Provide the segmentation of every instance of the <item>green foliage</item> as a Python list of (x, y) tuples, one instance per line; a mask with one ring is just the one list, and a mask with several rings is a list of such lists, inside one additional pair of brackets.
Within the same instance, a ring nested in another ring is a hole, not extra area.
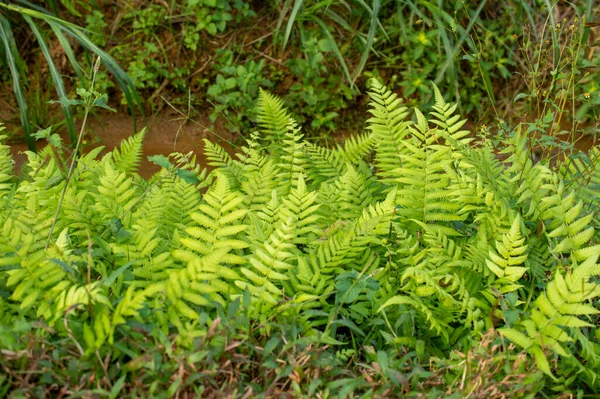
[[(12, 160), (4, 145), (0, 149), (0, 347), (11, 356), (38, 349), (25, 339), (33, 334), (54, 349), (52, 364), (85, 364), (85, 371), (73, 371), (78, 385), (89, 368), (105, 376), (107, 380), (84, 382), (85, 389), (113, 389), (124, 383), (131, 392), (181, 394), (234, 389), (268, 395), (272, 385), (309, 397), (322, 392), (389, 396), (394, 389), (416, 394), (426, 387), (459, 397), (484, 393), (490, 386), (514, 394), (560, 391), (597, 393), (600, 345), (596, 319), (600, 249), (595, 236), (596, 208), (590, 185), (596, 184), (596, 149), (590, 150), (589, 163), (567, 161), (553, 169), (546, 163), (532, 164), (518, 130), (507, 146), (508, 161), (502, 165), (485, 142), (473, 144), (453, 106), (433, 87), (435, 102), (428, 117), (416, 109), (412, 121), (402, 101), (383, 85), (373, 80), (367, 132), (332, 150), (306, 141), (280, 100), (264, 91), (259, 94), (258, 129), (235, 157), (207, 140), (204, 154), (213, 171), (201, 170), (189, 153), (151, 159), (164, 168), (147, 182), (136, 174), (144, 132), (124, 141), (120, 148), (97, 160), (98, 151), (78, 158), (71, 180), (66, 178), (59, 147), (49, 146), (38, 154), (28, 153), (28, 173), (19, 180), (12, 175)], [(213, 371), (215, 364), (236, 370), (237, 381)], [(65, 200), (53, 231), (53, 220), (63, 189)], [(8, 358), (9, 370), (30, 364)], [(165, 372), (176, 373), (179, 382), (165, 381)], [(7, 390), (22, 384), (10, 374)], [(40, 376), (36, 383), (50, 386), (49, 377)], [(482, 372), (490, 381), (477, 379)]]
[(248, 110), (255, 109), (255, 100), (259, 94), (259, 87), (269, 88), (273, 86), (272, 82), (263, 76), (264, 60), (258, 62), (249, 61), (244, 65), (234, 64), (232, 51), (223, 50), (220, 55), (221, 61), (212, 66), (220, 72), (216, 75), (215, 83), (209, 86), (206, 93), (215, 103), (215, 110), (211, 113), (210, 118), (213, 123), (219, 116), (226, 117), (231, 130), (246, 129), (248, 123), (246, 119), (254, 117)]
[(143, 112), (143, 108), (132, 81), (113, 58), (101, 49), (86, 35), (81, 27), (59, 18), (54, 14), (43, 8), (27, 2), (10, 1), (0, 3), (0, 40), (2, 44), (0, 55), (3, 64), (7, 65), (12, 78), (12, 87), (20, 112), (21, 121), (25, 137), (30, 151), (35, 151), (35, 146), (33, 138), (33, 127), (23, 87), (28, 81), (28, 69), (21, 57), (12, 26), (21, 18), (26, 22), (38, 44), (45, 60), (63, 112), (72, 146), (75, 147), (77, 137), (71, 108), (72, 102), (68, 97), (64, 81), (50, 52), (46, 34), (40, 28), (40, 23), (47, 24), (58, 41), (75, 72), (82, 86), (88, 86), (89, 77), (85, 77), (68, 38), (75, 40), (78, 44), (98, 57), (101, 61), (113, 75), (128, 102), (130, 113), (135, 114), (134, 105)]

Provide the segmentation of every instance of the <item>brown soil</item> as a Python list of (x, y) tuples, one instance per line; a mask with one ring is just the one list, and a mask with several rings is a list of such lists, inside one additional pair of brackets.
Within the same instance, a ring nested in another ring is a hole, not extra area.
[[(192, 151), (198, 155), (198, 160), (202, 165), (203, 161), (202, 155), (204, 144), (202, 139), (207, 138), (222, 145), (228, 152), (233, 152), (233, 138), (226, 128), (218, 125), (213, 129), (209, 120), (205, 117), (195, 117), (191, 119), (187, 119), (171, 109), (163, 110), (160, 114), (147, 118), (147, 131), (144, 141), (144, 154), (140, 168), (139, 173), (146, 178), (158, 171), (160, 167), (148, 161), (147, 156), (160, 154), (167, 155), (173, 152), (186, 153)], [(106, 146), (104, 153), (118, 146), (122, 141), (135, 133), (133, 117), (122, 113), (101, 112), (89, 118), (84, 144), (84, 151), (88, 151), (101, 145)], [(25, 162), (26, 158), (27, 145), (22, 142), (9, 145), (18, 169)], [(138, 130), (142, 129), (145, 125), (142, 117), (136, 120)], [(67, 137), (63, 137), (65, 144), (69, 142)], [(46, 143), (41, 142), (38, 149)]]

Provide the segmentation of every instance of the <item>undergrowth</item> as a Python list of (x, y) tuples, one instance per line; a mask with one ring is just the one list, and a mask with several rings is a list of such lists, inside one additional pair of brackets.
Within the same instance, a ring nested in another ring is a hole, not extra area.
[(58, 142), (37, 153), (27, 152), (28, 163), (17, 178), (7, 145), (0, 146), (0, 366), (0, 393), (14, 397), (49, 395), (187, 397), (525, 397), (597, 393), (600, 356), (597, 314), (599, 245), (597, 199), (600, 152), (596, 147), (574, 159), (534, 162), (526, 135), (518, 129), (501, 144), (508, 159), (501, 163), (489, 141), (473, 139), (455, 109), (433, 85), (435, 103), (428, 114), (406, 108), (402, 100), (374, 79), (369, 90), (371, 100), (365, 132), (332, 149), (308, 142), (280, 99), (260, 91), (257, 113), (258, 129), (235, 157), (213, 142), (205, 141), (206, 169), (190, 154), (152, 157), (163, 169), (146, 182), (136, 173), (141, 157), (144, 131), (123, 142), (121, 147), (99, 158), (99, 148), (78, 158), (69, 174)]

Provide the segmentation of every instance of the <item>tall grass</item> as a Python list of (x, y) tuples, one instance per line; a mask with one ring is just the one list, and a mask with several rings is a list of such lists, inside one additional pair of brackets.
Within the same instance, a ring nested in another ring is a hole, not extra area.
[(50, 27), (63, 49), (81, 85), (85, 86), (90, 77), (85, 76), (67, 37), (75, 39), (82, 47), (99, 57), (102, 63), (113, 75), (124, 94), (131, 114), (135, 116), (135, 106), (143, 114), (143, 107), (132, 81), (114, 59), (114, 58), (94, 44), (87, 36), (81, 27), (59, 18), (43, 8), (24, 0), (0, 2), (0, 41), (2, 46), (0, 55), (4, 60), (11, 74), (14, 94), (20, 110), (20, 116), (25, 138), (29, 149), (35, 152), (35, 142), (33, 136), (34, 128), (30, 120), (29, 110), (24, 91), (27, 81), (27, 68), (20, 54), (20, 49), (14, 35), (13, 26), (20, 17), (25, 21), (35, 38), (48, 65), (51, 78), (56, 90), (58, 101), (65, 117), (67, 129), (72, 146), (76, 146), (77, 136), (71, 106), (76, 100), (69, 99), (62, 76), (52, 58), (47, 43), (47, 37), (39, 24), (44, 24)]

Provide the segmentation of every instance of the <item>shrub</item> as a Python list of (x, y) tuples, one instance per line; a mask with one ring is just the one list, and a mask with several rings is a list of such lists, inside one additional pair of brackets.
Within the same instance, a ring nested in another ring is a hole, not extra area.
[[(600, 252), (595, 187), (600, 181), (597, 148), (576, 161), (564, 160), (554, 168), (534, 161), (518, 128), (504, 150), (510, 157), (501, 164), (487, 141), (474, 141), (454, 109), (434, 86), (435, 103), (428, 117), (415, 109), (413, 121), (401, 100), (377, 81), (372, 81), (370, 113), (365, 133), (348, 139), (343, 147), (325, 148), (306, 141), (280, 99), (261, 91), (257, 116), (259, 129), (234, 158), (217, 144), (206, 141), (205, 155), (211, 170), (203, 169), (190, 154), (151, 158), (164, 168), (147, 182), (137, 175), (144, 133), (139, 133), (99, 160), (97, 149), (81, 157), (67, 186), (60, 153), (49, 148), (30, 154), (24, 179), (15, 179), (7, 146), (0, 149), (0, 249), (0, 306), (2, 362), (7, 369), (46, 367), (46, 371), (32, 376), (38, 386), (66, 386), (70, 389), (128, 389), (134, 395), (219, 392), (234, 396), (293, 392), (299, 396), (363, 394), (389, 396), (397, 392), (415, 395), (466, 395), (505, 391), (524, 394), (528, 389), (594, 392), (598, 389), (597, 279)], [(494, 370), (495, 387), (476, 380), (466, 386), (463, 378), (474, 370)], [(34, 389), (11, 373), (0, 382), (8, 389)], [(467, 354), (469, 369), (463, 367), (457, 351)], [(236, 379), (220, 373), (219, 368), (240, 374)], [(41, 359), (39, 365), (23, 359), (26, 354)], [(61, 374), (53, 369), (68, 364), (70, 371)], [(527, 378), (536, 385), (510, 384)], [(57, 217), (58, 199), (64, 190), (65, 196)], [(481, 344), (490, 349), (487, 355), (476, 348)]]

